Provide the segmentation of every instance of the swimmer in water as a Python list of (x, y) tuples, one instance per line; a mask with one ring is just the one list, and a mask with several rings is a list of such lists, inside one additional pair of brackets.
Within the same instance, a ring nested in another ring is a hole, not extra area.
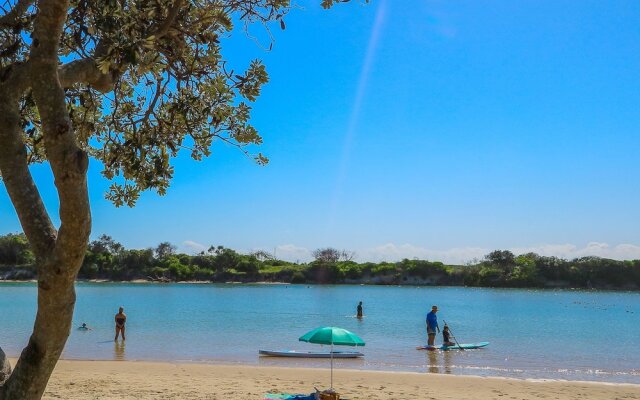
[(124, 311), (123, 307), (120, 307), (119, 310), (118, 314), (115, 315), (115, 329), (116, 335), (114, 341), (117, 341), (119, 334), (121, 334), (123, 340), (126, 340), (125, 335), (125, 328), (126, 318), (127, 318), (123, 311)]

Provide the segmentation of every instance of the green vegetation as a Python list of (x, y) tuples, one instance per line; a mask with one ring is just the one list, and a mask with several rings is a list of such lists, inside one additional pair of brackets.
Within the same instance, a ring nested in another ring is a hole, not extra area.
[[(399, 262), (359, 263), (352, 261), (353, 253), (331, 249), (321, 249), (314, 252), (316, 260), (303, 265), (276, 259), (264, 251), (243, 255), (224, 246), (211, 247), (206, 251), (196, 255), (178, 254), (175, 246), (165, 242), (152, 249), (127, 249), (105, 234), (89, 245), (79, 277), (83, 279), (99, 279), (125, 281), (137, 279), (165, 282), (181, 281), (242, 282), (257, 282), (261, 281), (299, 283), (344, 283), (442, 285), (485, 287), (552, 287), (563, 288), (640, 289), (640, 260), (620, 261), (595, 257), (589, 257), (567, 260), (530, 253), (517, 256), (507, 250), (496, 250), (487, 255), (484, 260), (471, 265), (461, 266), (446, 265), (440, 262), (405, 259)], [(35, 277), (34, 258), (23, 234), (0, 235), (0, 279), (31, 279)]]

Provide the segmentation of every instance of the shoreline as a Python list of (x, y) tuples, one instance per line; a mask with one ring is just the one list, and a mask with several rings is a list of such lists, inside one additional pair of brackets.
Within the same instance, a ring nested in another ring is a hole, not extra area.
[[(137, 359), (133, 358), (122, 359), (114, 358), (110, 359), (100, 358), (67, 358), (62, 356), (59, 361), (75, 363), (117, 363), (189, 365), (225, 367), (270, 368), (278, 368), (304, 370), (323, 370), (325, 366), (298, 364), (294, 366), (287, 366), (283, 363), (288, 359), (284, 358), (265, 357), (268, 361), (279, 360), (282, 364), (269, 363), (265, 364), (255, 363), (225, 359), (202, 359), (198, 360), (178, 358), (174, 360), (146, 358)], [(564, 377), (553, 378), (545, 377), (523, 377), (486, 374), (462, 373), (449, 371), (435, 372), (420, 370), (397, 369), (357, 368), (340, 366), (334, 368), (334, 375), (338, 371), (390, 374), (397, 374), (441, 376), (482, 379), (504, 379), (522, 382), (553, 382), (576, 383), (607, 385), (628, 385), (640, 388), (640, 380), (636, 382), (612, 381), (588, 379), (568, 379)], [(7, 353), (7, 358), (13, 367), (19, 357), (19, 353)]]
[[(227, 398), (260, 399), (267, 393), (312, 393), (314, 386), (321, 390), (329, 387), (329, 368), (301, 368), (172, 362), (62, 360), (58, 363), (43, 399), (63, 398), (72, 400), (89, 398), (102, 399), (218, 399)], [(501, 377), (486, 377), (421, 373), (340, 369), (334, 371), (334, 388), (346, 399), (396, 399), (413, 398), (446, 400), (461, 399), (465, 400), (513, 398), (527, 400), (531, 399), (552, 398), (562, 400), (585, 399), (608, 400), (613, 398), (640, 399), (640, 384), (578, 381), (522, 379)], [(15, 365), (13, 357), (10, 362)]]
[[(553, 286), (543, 287), (514, 287), (492, 286), (473, 286), (451, 285), (442, 285), (411, 283), (387, 284), (360, 282), (338, 283), (296, 283), (277, 281), (260, 281), (250, 282), (232, 281), (218, 282), (206, 280), (172, 281), (164, 281), (140, 279), (124, 280), (94, 279), (76, 279), (75, 283), (134, 284), (147, 284), (162, 285), (173, 284), (186, 285), (190, 284), (205, 285), (209, 284), (214, 285), (261, 285), (284, 286), (288, 285), (311, 286), (346, 286), (415, 287), (446, 288), (490, 289), (503, 290), (523, 290), (565, 291), (604, 292), (635, 293), (640, 293), (640, 288), (593, 288), (571, 287), (557, 287)], [(37, 279), (22, 280), (0, 279), (0, 284), (5, 283), (37, 283)]]
[[(519, 382), (552, 382), (603, 385), (618, 385), (635, 387), (640, 390), (640, 383), (616, 382), (597, 381), (542, 378), (519, 378), (493, 375), (487, 376), (467, 374), (441, 373), (421, 372), (398, 370), (352, 369), (354, 368), (334, 368), (334, 375), (342, 372), (353, 373), (394, 374), (401, 374), (420, 376), (435, 376), (465, 378), (480, 379), (488, 379), (507, 380)], [(162, 365), (190, 365), (211, 366), (224, 368), (229, 367), (231, 368), (240, 367), (267, 369), (271, 368), (289, 370), (312, 370), (322, 372), (327, 370), (325, 368), (300, 366), (292, 367), (279, 366), (273, 365), (269, 366), (235, 362), (207, 361), (202, 361), (180, 360), (176, 361), (156, 360), (115, 360), (60, 358), (60, 361), (78, 363), (86, 362), (109, 363), (157, 364)], [(9, 358), (13, 365), (18, 358)]]

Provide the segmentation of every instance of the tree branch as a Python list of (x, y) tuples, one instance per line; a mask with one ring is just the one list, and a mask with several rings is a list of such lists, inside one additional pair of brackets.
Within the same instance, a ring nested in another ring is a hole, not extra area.
[[(41, 118), (46, 153), (51, 165), (59, 195), (61, 223), (56, 243), (55, 253), (59, 260), (82, 260), (90, 231), (90, 216), (86, 172), (88, 168), (88, 155), (78, 147), (66, 105), (66, 97), (58, 77), (58, 47), (67, 13), (68, 1), (40, 0), (39, 10), (34, 27), (33, 41), (30, 57), (33, 95)], [(56, 273), (67, 279), (74, 279), (79, 265), (70, 265), (65, 269)]]
[(19, 127), (19, 114), (18, 97), (15, 92), (13, 96), (6, 92), (6, 86), (0, 90), (0, 96), (3, 100), (0, 104), (0, 141), (0, 168), (5, 186), (18, 215), (22, 227), (30, 242), (37, 259), (45, 258), (53, 249), (57, 233), (50, 219), (40, 195), (29, 170), (26, 155), (26, 148)]
[(169, 10), (167, 17), (158, 27), (152, 34), (151, 36), (155, 38), (156, 40), (166, 35), (178, 14), (183, 3), (183, 0), (176, 0), (173, 6)]
[(18, 0), (17, 4), (6, 14), (0, 17), (0, 27), (12, 26), (15, 25), (16, 20), (22, 16), (34, 2), (34, 0)]
[[(85, 58), (70, 62), (62, 66), (58, 72), (60, 84), (63, 88), (67, 88), (77, 83), (84, 83), (99, 91), (104, 93), (113, 90), (115, 78), (110, 74), (105, 74), (101, 72), (96, 63), (95, 59), (102, 55), (106, 46), (101, 42), (96, 47), (95, 57), (91, 58)], [(176, 0), (175, 3), (169, 10), (166, 18), (149, 37), (156, 41), (166, 35), (177, 17), (185, 0)]]
[(63, 88), (68, 88), (77, 83), (84, 83), (103, 93), (113, 90), (114, 80), (112, 74), (105, 74), (100, 71), (96, 63), (94, 58), (83, 58), (85, 59), (76, 60), (63, 65), (58, 71), (58, 75), (60, 84)]
[(29, 80), (30, 66), (29, 61), (25, 63), (16, 63), (10, 64), (5, 67), (0, 69), (0, 90), (7, 96), (7, 99), (12, 98), (18, 99), (23, 92), (29, 87)]

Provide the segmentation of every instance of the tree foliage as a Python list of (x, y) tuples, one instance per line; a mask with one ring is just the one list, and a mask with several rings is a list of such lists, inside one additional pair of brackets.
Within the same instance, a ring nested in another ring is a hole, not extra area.
[(174, 254), (177, 248), (175, 246), (168, 242), (162, 242), (156, 247), (155, 252), (156, 257), (160, 259), (163, 259)]
[(513, 266), (515, 262), (515, 258), (514, 254), (510, 251), (506, 250), (495, 250), (485, 256), (485, 260), (489, 263), (493, 265), (497, 265), (501, 267), (506, 267)]
[(34, 263), (35, 259), (33, 253), (30, 248), (27, 238), (24, 234), (8, 234), (0, 237), (0, 264), (9, 265), (26, 265)]
[[(161, 194), (166, 192), (174, 172), (169, 161), (184, 149), (196, 161), (210, 155), (214, 142), (223, 142), (239, 148), (249, 155), (246, 146), (262, 144), (262, 138), (249, 122), (251, 106), (268, 80), (266, 69), (260, 60), (253, 60), (245, 70), (238, 71), (223, 58), (221, 51), (224, 41), (236, 27), (256, 23), (267, 25), (273, 21), (284, 29), (284, 20), (291, 8), (290, 0), (143, 0), (125, 1), (103, 0), (70, 0), (57, 54), (61, 64), (58, 71), (71, 121), (81, 148), (103, 164), (103, 176), (113, 182), (106, 196), (117, 205), (134, 205), (141, 191), (154, 190)], [(30, 49), (35, 40), (31, 34), (39, 9), (33, 0), (7, 0), (0, 19), (0, 80), (17, 79), (28, 76), (15, 71), (28, 69)], [(20, 126), (23, 131), (29, 163), (42, 162), (47, 159), (42, 124), (33, 94), (27, 89), (20, 97)], [(322, 0), (321, 4), (325, 9), (345, 0)], [(251, 156), (261, 165), (269, 160), (260, 153)]]
[(313, 251), (312, 255), (316, 261), (323, 263), (335, 263), (339, 261), (351, 261), (355, 257), (355, 253), (345, 250), (338, 250), (334, 248), (329, 247), (325, 248), (320, 248)]
[[(356, 283), (389, 284), (458, 285), (485, 287), (557, 287), (619, 289), (640, 289), (640, 260), (619, 261), (595, 257), (586, 257), (567, 260), (530, 253), (513, 256), (513, 263), (502, 263), (503, 257), (494, 257), (502, 251), (489, 253), (482, 262), (464, 266), (452, 266), (436, 261), (405, 259), (397, 262), (359, 263), (352, 261), (321, 262), (317, 260), (304, 264), (293, 263), (268, 257), (263, 259), (257, 257), (260, 251), (243, 254), (223, 246), (211, 246), (209, 251), (194, 255), (175, 253), (163, 253), (150, 249), (127, 249), (107, 235), (103, 235), (90, 243), (79, 276), (86, 279), (128, 280), (145, 279), (165, 282), (176, 281), (247, 282), (270, 281), (297, 283)], [(28, 260), (32, 253), (21, 234), (0, 235), (0, 266), (14, 265), (14, 273), (8, 275), (17, 279), (29, 279), (29, 265), (14, 264), (15, 260)], [(174, 249), (174, 245), (164, 241), (161, 246)], [(18, 249), (15, 252), (3, 252), (4, 248)], [(488, 259), (497, 259), (497, 263)]]
[[(170, 159), (185, 149), (196, 161), (210, 155), (213, 142), (225, 142), (248, 152), (244, 147), (262, 143), (261, 137), (249, 122), (251, 103), (259, 96), (262, 85), (269, 80), (264, 65), (255, 59), (244, 71), (236, 71), (221, 55), (222, 44), (237, 23), (267, 23), (284, 19), (290, 8), (290, 0), (222, 1), (151, 0), (140, 1), (74, 0), (69, 3), (68, 14), (63, 29), (58, 55), (63, 64), (59, 67), (58, 74), (64, 90), (69, 115), (80, 147), (102, 163), (104, 177), (112, 181), (107, 197), (117, 205), (133, 205), (143, 190), (153, 190), (164, 195), (173, 175)], [(1, 19), (0, 34), (3, 46), (0, 52), (0, 61), (5, 79), (11, 79), (12, 69), (28, 65), (30, 47), (33, 43), (28, 34), (32, 29), (38, 8), (22, 0), (12, 3), (15, 11), (19, 5), (28, 5), (23, 13), (12, 18), (7, 14)], [(30, 162), (43, 162), (46, 158), (41, 121), (32, 93), (25, 91), (20, 100), (20, 118)], [(265, 164), (268, 160), (260, 152), (253, 157), (258, 163)], [(325, 7), (334, 2), (324, 2)]]

